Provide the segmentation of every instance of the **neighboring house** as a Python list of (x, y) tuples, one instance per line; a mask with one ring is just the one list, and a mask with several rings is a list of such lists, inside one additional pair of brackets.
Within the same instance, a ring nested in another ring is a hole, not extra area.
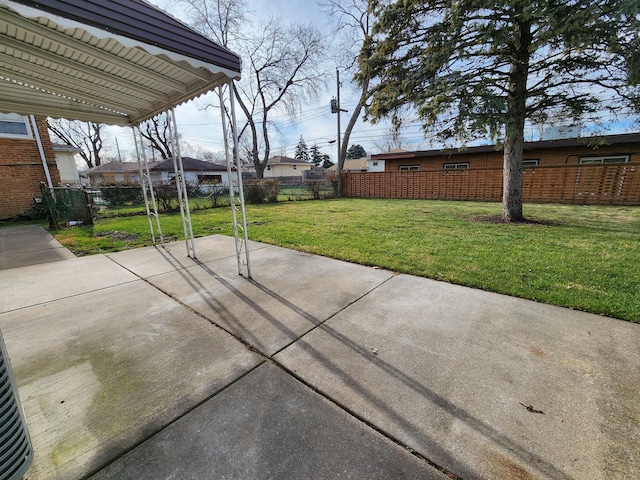
[(385, 170), (385, 161), (386, 160), (377, 158), (371, 159), (373, 158), (369, 157), (367, 159), (367, 171), (370, 172), (381, 172)]
[(56, 162), (60, 176), (60, 181), (63, 185), (80, 186), (80, 178), (76, 162), (76, 154), (82, 152), (79, 148), (64, 144), (53, 144), (53, 148)]
[[(364, 157), (357, 159), (345, 159), (344, 164), (342, 170), (344, 172), (364, 172), (368, 171), (368, 157)], [(328, 169), (331, 171), (337, 171), (337, 165), (335, 164)]]
[[(40, 182), (56, 187), (60, 182), (60, 177), (56, 163), (52, 144), (47, 130), (45, 118), (0, 113), (0, 185), (0, 219), (11, 218), (26, 213), (32, 206), (35, 199), (41, 199)], [(33, 120), (35, 120), (36, 129), (33, 128)]]
[[(227, 166), (211, 162), (204, 161), (188, 157), (182, 157), (184, 173), (186, 182), (192, 184), (201, 184), (205, 183), (212, 184), (220, 184), (226, 186), (230, 184), (227, 170)], [(170, 181), (175, 177), (173, 159), (167, 159), (150, 165), (150, 172), (152, 181)], [(235, 171), (235, 166), (232, 166), (232, 171)]]
[[(604, 164), (634, 162), (640, 161), (640, 133), (612, 135), (600, 137), (592, 137), (524, 142), (524, 167), (587, 164)], [(372, 160), (385, 160), (385, 171), (420, 171), (489, 168), (503, 168), (503, 152), (494, 145), (469, 147), (464, 149), (448, 149), (407, 152), (407, 151), (394, 152), (372, 155)]]
[(104, 163), (86, 170), (83, 174), (89, 178), (89, 182), (92, 187), (97, 187), (105, 185), (135, 184), (139, 183), (139, 167), (137, 162), (127, 162), (111, 161), (113, 162)]
[(308, 162), (301, 161), (291, 158), (283, 156), (277, 156), (275, 157), (269, 158), (267, 165), (263, 173), (264, 178), (281, 177), (303, 177), (304, 173), (303, 172), (312, 168), (313, 164)]
[[(89, 179), (92, 186), (106, 185), (140, 184), (138, 162), (121, 162), (115, 161), (91, 168), (85, 172)], [(229, 180), (226, 166), (187, 157), (182, 157), (185, 182), (198, 185), (203, 183), (229, 185)], [(152, 183), (172, 181), (176, 177), (172, 158), (148, 164), (150, 176)]]
[[(640, 205), (640, 132), (598, 137), (549, 140), (525, 143), (522, 194), (524, 202), (544, 202), (586, 204)], [(343, 192), (345, 196), (358, 197), (500, 201), (502, 196), (503, 174), (503, 152), (491, 144), (460, 149), (446, 149), (409, 152), (401, 151), (372, 155), (372, 161), (382, 160), (386, 163), (383, 172), (344, 173)]]

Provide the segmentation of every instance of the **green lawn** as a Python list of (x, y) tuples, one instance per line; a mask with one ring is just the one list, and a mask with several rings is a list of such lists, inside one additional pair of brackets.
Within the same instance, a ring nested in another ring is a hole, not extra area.
[[(525, 214), (533, 223), (511, 225), (498, 222), (502, 205), (495, 203), (366, 199), (333, 199), (247, 206), (249, 239), (353, 262), (436, 279), (624, 319), (640, 322), (640, 208), (554, 205), (525, 205)], [(148, 222), (145, 216), (101, 219), (96, 225), (70, 229), (55, 233), (59, 241), (78, 254), (105, 252), (149, 244)], [(229, 208), (192, 211), (194, 235), (232, 234)], [(179, 214), (161, 215), (163, 232), (173, 238), (183, 238)]]

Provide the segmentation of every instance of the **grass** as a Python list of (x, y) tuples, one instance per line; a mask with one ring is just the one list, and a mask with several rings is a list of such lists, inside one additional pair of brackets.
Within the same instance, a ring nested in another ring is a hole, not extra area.
[[(521, 224), (503, 224), (498, 221), (502, 206), (496, 203), (366, 199), (334, 199), (247, 206), (249, 239), (357, 263), (440, 280), (628, 320), (640, 322), (640, 207), (630, 207), (547, 205), (525, 205), (525, 215), (533, 222)], [(149, 230), (146, 216), (101, 219), (96, 225), (60, 231), (55, 234), (58, 240), (77, 254), (87, 254), (119, 250), (149, 244)], [(228, 208), (192, 211), (192, 225), (196, 236), (219, 233), (231, 236), (231, 216)], [(163, 233), (174, 238), (183, 238), (180, 214), (161, 215)]]

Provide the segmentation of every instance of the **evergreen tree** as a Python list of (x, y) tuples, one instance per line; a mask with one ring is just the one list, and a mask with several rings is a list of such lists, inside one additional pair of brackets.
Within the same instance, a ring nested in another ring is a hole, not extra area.
[(322, 168), (323, 168), (327, 169), (336, 164), (330, 160), (330, 156), (326, 154), (323, 155), (323, 159)]
[(640, 108), (640, 2), (633, 0), (400, 0), (392, 1), (370, 0), (376, 20), (372, 42), (360, 51), (360, 82), (377, 78), (367, 115), (374, 121), (386, 116), (399, 117), (395, 114), (404, 106), (413, 106), (424, 122), (425, 132), (457, 142), (489, 137), (504, 145), (503, 221), (524, 220), (522, 209), (523, 146), (525, 125), (544, 122), (551, 115), (575, 122), (584, 118), (597, 122), (603, 114), (616, 115), (636, 114)]
[(299, 161), (309, 162), (309, 152), (305, 142), (302, 135), (301, 136), (298, 144), (296, 147), (295, 154), (294, 158)]
[(367, 156), (367, 152), (365, 150), (361, 145), (357, 144), (352, 144), (347, 151), (346, 158), (351, 159), (359, 159)]

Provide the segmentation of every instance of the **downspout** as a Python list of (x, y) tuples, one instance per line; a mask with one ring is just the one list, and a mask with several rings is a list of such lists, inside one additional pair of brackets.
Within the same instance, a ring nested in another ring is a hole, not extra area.
[(37, 125), (34, 115), (30, 115), (31, 122), (33, 131), (35, 136), (39, 151), (45, 174), (47, 181), (48, 186), (52, 194), (54, 193), (52, 180), (44, 151), (41, 139)]

